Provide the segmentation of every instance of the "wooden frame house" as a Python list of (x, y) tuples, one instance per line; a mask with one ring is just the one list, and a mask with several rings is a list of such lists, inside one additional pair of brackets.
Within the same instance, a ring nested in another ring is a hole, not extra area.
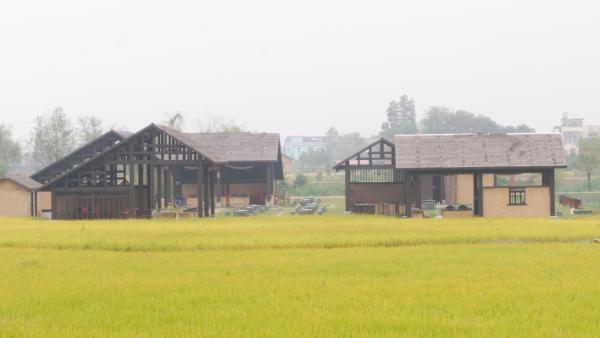
[(396, 135), (394, 143), (381, 139), (354, 154), (336, 165), (333, 169), (346, 171), (346, 211), (402, 215), (410, 217), (415, 213), (421, 213), (425, 204), (431, 205), (437, 203), (445, 205), (445, 216), (546, 216), (555, 215), (555, 201), (554, 172), (556, 168), (566, 168), (566, 162), (560, 134), (544, 134), (525, 133), (521, 134), (461, 134), (439, 135)]
[(32, 178), (44, 185), (38, 190), (51, 192), (52, 219), (148, 217), (156, 210), (164, 210), (175, 205), (194, 211), (199, 217), (214, 216), (217, 202), (227, 207), (231, 196), (230, 187), (235, 188), (235, 195), (248, 195), (247, 204), (269, 204), (272, 200), (275, 181), (283, 178), (279, 135), (262, 133), (229, 133), (217, 134), (183, 133), (168, 127), (152, 124), (134, 134), (127, 134), (112, 131), (34, 174)]

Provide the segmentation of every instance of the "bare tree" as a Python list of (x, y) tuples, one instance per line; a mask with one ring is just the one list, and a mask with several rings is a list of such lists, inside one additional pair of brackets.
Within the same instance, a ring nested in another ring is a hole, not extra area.
[(93, 117), (88, 116), (84, 117), (80, 117), (78, 120), (78, 138), (80, 144), (84, 144), (88, 143), (102, 135), (105, 131), (103, 123), (100, 119)]
[(589, 138), (587, 139), (581, 139), (579, 143), (579, 152), (577, 156), (576, 166), (580, 170), (586, 173), (587, 185), (588, 191), (592, 191), (592, 173), (600, 167), (600, 138)]
[(43, 167), (60, 159), (73, 150), (75, 145), (75, 133), (70, 119), (64, 112), (62, 108), (57, 107), (47, 116), (38, 116), (35, 121), (35, 124), (32, 136), (32, 141), (33, 147), (31, 157), (34, 167)]
[(239, 123), (234, 119), (226, 119), (222, 116), (211, 116), (205, 120), (200, 122), (199, 126), (200, 132), (211, 133), (231, 133), (247, 131), (244, 125)]
[(166, 124), (166, 125), (179, 131), (183, 131), (184, 129), (184, 125), (185, 119), (182, 113), (181, 113), (177, 111), (173, 113), (166, 113), (162, 123)]
[(0, 125), (0, 177), (5, 175), (11, 170), (15, 168), (22, 158), (22, 154), (20, 145), (12, 138), (12, 133), (10, 129), (4, 125)]

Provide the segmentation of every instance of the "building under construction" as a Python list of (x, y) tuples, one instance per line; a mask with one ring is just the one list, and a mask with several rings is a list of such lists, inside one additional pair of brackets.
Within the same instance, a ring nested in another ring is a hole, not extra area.
[(53, 219), (92, 219), (138, 217), (150, 217), (153, 212), (177, 207), (201, 217), (214, 216), (216, 205), (231, 206), (250, 204), (270, 204), (273, 200), (275, 181), (283, 179), (282, 158), (279, 135), (268, 133), (184, 133), (165, 126), (152, 124), (135, 133), (111, 131), (74, 151), (65, 157), (34, 174), (30, 177), (40, 183), (37, 192), (49, 192), (51, 196), (51, 214)]

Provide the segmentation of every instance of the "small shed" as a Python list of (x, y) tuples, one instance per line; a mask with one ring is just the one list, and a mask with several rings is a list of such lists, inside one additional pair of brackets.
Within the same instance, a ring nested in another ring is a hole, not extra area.
[[(556, 168), (566, 168), (566, 161), (560, 134), (514, 133), (516, 134), (458, 134), (436, 135), (399, 135), (395, 136), (396, 169), (405, 172), (407, 204), (416, 206), (416, 210), (422, 208), (422, 199), (420, 195), (421, 177), (425, 175), (437, 175), (452, 176), (456, 178), (469, 177), (463, 184), (458, 184), (455, 189), (464, 193), (466, 188), (471, 191), (472, 204), (467, 206), (472, 209), (472, 214), (477, 216), (500, 217), (504, 216), (517, 217), (542, 217), (555, 215), (555, 184), (554, 173)], [(412, 208), (407, 208), (409, 216)]]
[(38, 190), (42, 185), (38, 182), (21, 173), (12, 173), (0, 178), (0, 217), (19, 217), (36, 216), (41, 214), (43, 210), (51, 208), (50, 197), (49, 193), (38, 193)]

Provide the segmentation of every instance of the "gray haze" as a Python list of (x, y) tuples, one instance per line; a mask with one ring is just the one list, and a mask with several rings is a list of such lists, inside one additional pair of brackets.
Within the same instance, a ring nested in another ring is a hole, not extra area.
[(202, 117), (219, 114), (244, 122), (249, 129), (294, 134), (322, 134), (331, 126), (368, 135), (378, 133), (388, 102), (404, 93), (415, 98), (418, 114), (434, 104), (486, 114), (504, 124), (528, 123), (540, 131), (550, 131), (564, 110), (600, 125), (600, 6), (592, 1), (332, 1), (121, 1), (0, 1), (0, 7), (0, 123), (10, 124), (18, 138), (28, 137), (34, 117), (61, 105), (69, 115), (90, 114), (132, 130), (161, 119), (165, 112), (181, 111), (191, 119), (188, 129), (194, 129)]

